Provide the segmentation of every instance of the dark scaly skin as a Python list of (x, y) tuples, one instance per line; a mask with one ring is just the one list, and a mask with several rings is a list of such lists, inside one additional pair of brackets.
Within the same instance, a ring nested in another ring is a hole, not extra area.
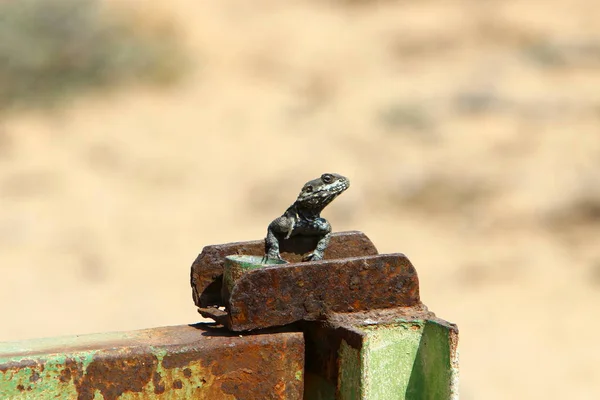
[(349, 180), (341, 175), (333, 173), (325, 173), (319, 178), (307, 182), (302, 189), (296, 201), (287, 209), (283, 215), (270, 223), (265, 240), (265, 256), (263, 260), (275, 259), (282, 260), (279, 250), (279, 243), (278, 236), (285, 235), (285, 240), (297, 235), (314, 236), (321, 236), (314, 251), (304, 257), (303, 261), (323, 260), (324, 252), (329, 243), (331, 235), (331, 226), (328, 221), (320, 217), (321, 211), (338, 196), (350, 186)]

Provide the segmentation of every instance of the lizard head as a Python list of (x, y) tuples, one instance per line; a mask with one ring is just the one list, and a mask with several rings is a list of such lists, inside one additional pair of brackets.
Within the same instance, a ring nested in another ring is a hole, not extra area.
[(350, 182), (346, 177), (333, 173), (325, 173), (318, 178), (307, 182), (303, 187), (295, 203), (303, 208), (321, 210), (325, 207), (350, 186)]

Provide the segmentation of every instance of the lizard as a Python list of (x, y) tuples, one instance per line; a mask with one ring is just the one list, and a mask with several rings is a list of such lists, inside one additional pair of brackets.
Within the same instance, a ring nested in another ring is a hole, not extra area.
[(282, 260), (279, 249), (279, 237), (287, 239), (295, 235), (314, 236), (321, 236), (314, 250), (303, 258), (303, 261), (314, 261), (323, 259), (324, 252), (329, 243), (332, 229), (330, 223), (319, 215), (323, 209), (351, 185), (346, 177), (333, 173), (324, 173), (320, 177), (306, 183), (303, 187), (295, 202), (286, 210), (284, 214), (271, 222), (268, 227), (265, 242), (265, 254), (263, 262), (273, 259)]

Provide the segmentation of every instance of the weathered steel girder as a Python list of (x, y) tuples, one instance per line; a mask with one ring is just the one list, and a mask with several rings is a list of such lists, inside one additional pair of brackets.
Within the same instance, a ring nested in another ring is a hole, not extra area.
[(150, 398), (155, 399), (204, 399), (209, 400), (232, 399), (301, 399), (303, 391), (304, 345), (303, 333), (282, 329), (266, 333), (247, 335), (233, 334), (221, 327), (214, 327), (209, 324), (197, 324), (119, 333), (111, 333), (0, 344), (0, 399), (47, 399), (51, 398), (89, 400), (101, 398), (105, 400)]

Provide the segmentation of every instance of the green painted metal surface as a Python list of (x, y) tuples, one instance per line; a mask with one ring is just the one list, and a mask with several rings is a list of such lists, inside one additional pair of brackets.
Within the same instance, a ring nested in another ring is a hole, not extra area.
[[(455, 375), (458, 375), (455, 342), (452, 337), (456, 332), (448, 326), (433, 320), (416, 320), (387, 325), (373, 325), (360, 328), (364, 333), (364, 339), (361, 351), (359, 365), (361, 374), (360, 395), (347, 397), (342, 399), (379, 400), (450, 400), (458, 397), (457, 382)], [(352, 355), (351, 359), (355, 360), (356, 356)], [(342, 365), (347, 363), (343, 360)]]
[[(329, 358), (333, 357), (338, 368), (337, 375), (321, 376), (313, 370), (306, 376), (310, 385), (306, 385), (305, 400), (454, 400), (458, 400), (458, 355), (457, 348), (458, 332), (455, 326), (439, 319), (433, 317), (422, 319), (412, 319), (383, 324), (359, 325), (350, 325), (329, 331), (321, 329), (309, 333), (313, 341), (337, 343), (330, 348), (323, 348), (317, 343), (312, 343), (308, 351), (309, 359), (315, 351), (329, 353)], [(327, 366), (319, 368), (330, 370)], [(345, 337), (351, 338), (348, 342)]]
[(458, 397), (458, 380), (457, 356), (453, 351), (453, 332), (443, 325), (435, 321), (427, 321), (423, 328), (421, 337), (406, 392), (407, 399), (450, 399)]
[(361, 362), (364, 382), (363, 388), (363, 398), (370, 400), (398, 399), (415, 400), (439, 400), (452, 399), (455, 383), (454, 374), (458, 372), (452, 362), (453, 353), (451, 337), (451, 330), (435, 321), (415, 321), (386, 326), (371, 326), (363, 329), (366, 333)]
[[(421, 321), (408, 322), (391, 326), (370, 326), (363, 329), (366, 334), (362, 352), (361, 366), (364, 385), (363, 390), (365, 399), (400, 399), (409, 398), (408, 393), (409, 382), (413, 374), (418, 352), (420, 347), (420, 343), (423, 339), (423, 328), (425, 323)], [(424, 376), (425, 381), (429, 376)], [(444, 399), (448, 397), (440, 397)]]

